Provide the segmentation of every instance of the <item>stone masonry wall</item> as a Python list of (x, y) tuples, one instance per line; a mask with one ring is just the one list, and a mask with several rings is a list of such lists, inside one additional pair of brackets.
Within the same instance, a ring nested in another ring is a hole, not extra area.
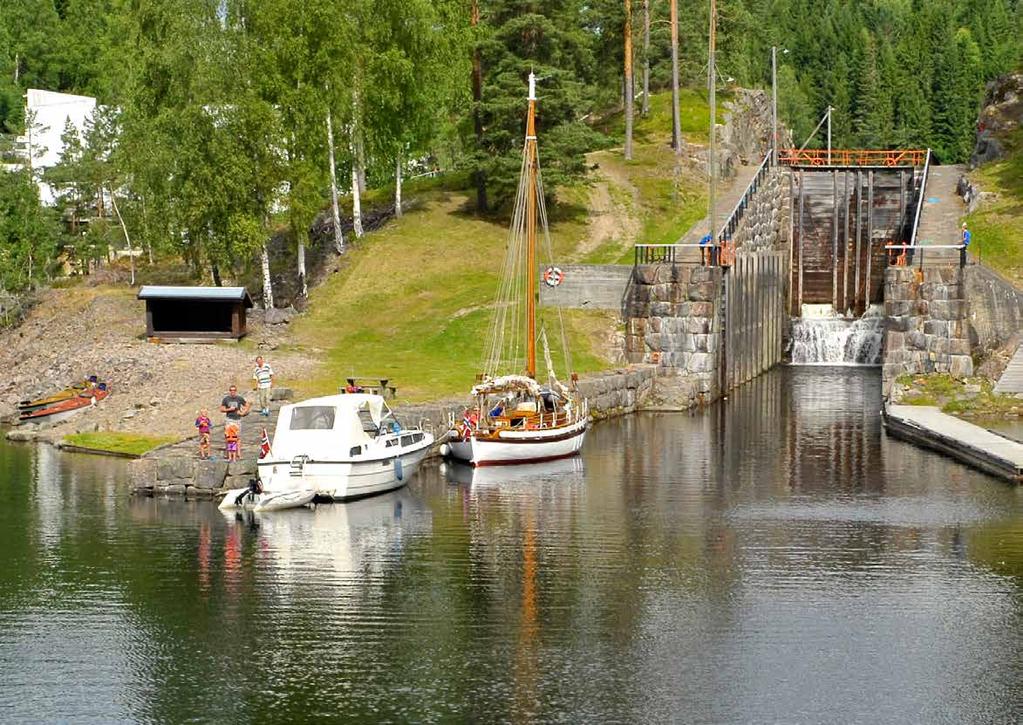
[(1004, 345), (1023, 330), (1023, 294), (1009, 282), (988, 268), (979, 264), (970, 264), (964, 271), (964, 294), (969, 303), (969, 335), (971, 344), (975, 352), (985, 355)]
[(721, 268), (686, 265), (657, 264), (637, 266), (626, 309), (626, 353), (628, 361), (658, 366), (664, 375), (677, 374), (693, 381), (691, 404), (716, 397), (722, 324), (720, 317), (720, 303), (723, 284)]
[(919, 374), (937, 372), (947, 372), (957, 377), (964, 377), (974, 374), (968, 327), (969, 306), (964, 298), (963, 274), (958, 265), (920, 269), (911, 267), (889, 267), (885, 275), (885, 332), (883, 360), (883, 378), (886, 391), (898, 375), (904, 373)]
[(756, 251), (779, 248), (787, 244), (788, 226), (787, 220), (789, 204), (788, 172), (784, 172), (776, 168), (769, 173), (761, 186), (751, 199), (733, 240), (737, 250), (743, 249)]

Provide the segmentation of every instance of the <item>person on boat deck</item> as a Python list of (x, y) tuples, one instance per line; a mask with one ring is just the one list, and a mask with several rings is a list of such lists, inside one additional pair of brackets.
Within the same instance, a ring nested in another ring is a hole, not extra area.
[(231, 385), (227, 395), (223, 398), (219, 408), (220, 412), (224, 413), (229, 421), (233, 421), (238, 422), (238, 427), (240, 431), (240, 419), (249, 413), (251, 406), (238, 392), (236, 385)]
[(505, 401), (502, 399), (488, 413), (489, 417), (493, 418), (501, 416), (504, 412), (505, 408)]
[(556, 409), (555, 398), (553, 392), (549, 391), (543, 391), (541, 395), (545, 411), (552, 412)]

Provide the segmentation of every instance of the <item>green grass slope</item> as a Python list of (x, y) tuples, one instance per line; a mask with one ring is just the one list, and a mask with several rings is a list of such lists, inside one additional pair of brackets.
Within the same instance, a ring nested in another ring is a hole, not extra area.
[(967, 219), (973, 235), (972, 253), (979, 255), (982, 261), (997, 270), (1018, 285), (1023, 284), (1023, 129), (1018, 129), (1005, 141), (1008, 154), (1004, 159), (984, 165), (970, 174), (982, 191), (995, 193), (997, 198), (984, 204)]
[[(294, 345), (323, 360), (316, 378), (294, 382), (301, 396), (334, 394), (346, 376), (387, 377), (396, 382), (401, 399), (420, 401), (466, 393), (480, 368), (505, 251), (507, 222), (473, 215), (470, 191), (435, 182), (408, 188), (408, 195), (419, 202), (414, 210), (365, 237), (348, 252), (341, 269), (310, 294), (309, 311), (293, 323)], [(557, 208), (552, 211), (551, 230), (555, 259), (564, 262), (631, 264), (633, 243), (674, 241), (702, 216), (705, 204), (700, 176), (686, 167), (677, 174), (670, 146), (670, 94), (653, 95), (651, 115), (638, 121), (633, 161), (625, 162), (620, 150), (597, 151), (587, 157), (596, 168), (587, 181), (559, 191)], [(609, 368), (608, 343), (618, 324), (613, 311), (566, 311), (564, 315), (576, 372), (584, 373)], [(684, 94), (684, 129), (693, 133), (710, 118), (706, 102), (696, 93)], [(550, 331), (555, 335), (557, 310), (540, 309)], [(615, 117), (605, 120), (606, 130), (615, 134)], [(598, 201), (605, 206), (598, 214), (594, 206)]]

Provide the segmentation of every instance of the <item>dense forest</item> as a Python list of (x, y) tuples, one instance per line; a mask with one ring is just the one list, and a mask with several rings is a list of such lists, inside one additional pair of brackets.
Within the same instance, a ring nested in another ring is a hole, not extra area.
[[(9, 0), (0, 5), (0, 149), (11, 170), (0, 174), (0, 288), (18, 290), (52, 275), (57, 258), (82, 266), (108, 246), (143, 248), (149, 256), (178, 256), (218, 282), (261, 259), (266, 270), (268, 236), (283, 225), (292, 230), (299, 277), (304, 281), (304, 251), (315, 216), (333, 206), (334, 243), (340, 253), (347, 241), (339, 217), (353, 218), (355, 236), (360, 234), (360, 195), (369, 187), (391, 187), (400, 195), (401, 177), (426, 166), (466, 172), (481, 208), (502, 209), (518, 171), (525, 74), (534, 69), (541, 80), (543, 147), (549, 189), (584, 173), (583, 152), (620, 139), (606, 139), (592, 121), (623, 106), (625, 38), (628, 26), (637, 78), (646, 67), (652, 90), (667, 89), (672, 77), (669, 0), (248, 0)], [(1016, 67), (1020, 55), (1023, 3), (1016, 0), (718, 0), (718, 84), (769, 87), (771, 46), (778, 46), (780, 114), (802, 140), (831, 105), (836, 146), (931, 147), (942, 163), (967, 159), (985, 82)], [(32, 175), (14, 151), (16, 137), (34, 122), (24, 112), (23, 94), (28, 87), (93, 95), (102, 107), (82, 136), (67, 128), (65, 160), (45, 176), (63, 195), (57, 210), (40, 207)], [(678, 0), (679, 74), (684, 86), (706, 88), (709, 3)]]

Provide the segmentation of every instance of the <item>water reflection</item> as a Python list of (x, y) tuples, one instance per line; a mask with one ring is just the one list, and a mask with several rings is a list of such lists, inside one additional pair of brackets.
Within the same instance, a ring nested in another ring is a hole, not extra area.
[(0, 710), (7, 720), (198, 720), (495, 721), (1012, 721), (1023, 708), (1023, 524), (1022, 492), (935, 455), (883, 437), (879, 418), (880, 386), (874, 371), (847, 369), (779, 370), (702, 413), (640, 415), (594, 427), (581, 458), (564, 460), (555, 469), (426, 467), (406, 490), (349, 504), (267, 514), (225, 515), (209, 503), (127, 498), (122, 465), (101, 459), (63, 456), (46, 449), (0, 447), (0, 488), (8, 503), (0, 512)]

